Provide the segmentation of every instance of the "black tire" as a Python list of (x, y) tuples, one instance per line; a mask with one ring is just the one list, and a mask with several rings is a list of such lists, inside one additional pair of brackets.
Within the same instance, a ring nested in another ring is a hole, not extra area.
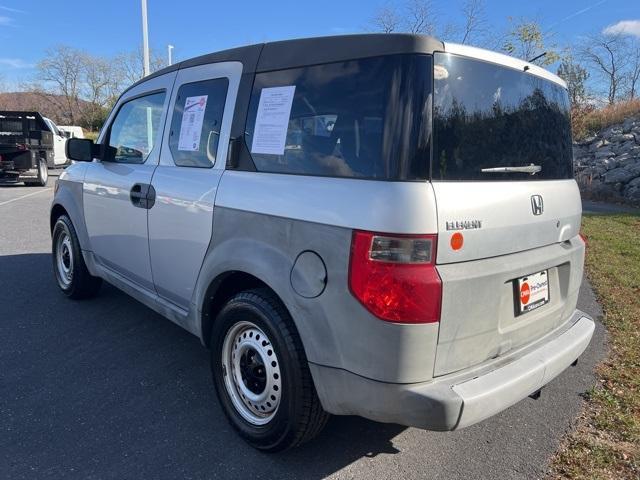
[[(74, 299), (84, 299), (94, 297), (98, 292), (102, 283), (102, 279), (91, 275), (88, 270), (84, 261), (75, 229), (70, 219), (65, 215), (61, 215), (54, 225), (52, 237), (52, 253), (54, 276), (60, 289), (65, 296)], [(68, 263), (59, 264), (59, 253), (64, 257), (65, 248), (68, 253)]]
[(43, 187), (47, 185), (48, 181), (48, 167), (45, 159), (39, 159), (38, 164), (38, 174), (36, 180), (30, 180), (23, 182), (28, 186), (39, 186)]
[[(330, 416), (322, 408), (314, 386), (302, 344), (292, 319), (276, 295), (268, 289), (262, 288), (243, 292), (232, 297), (221, 310), (214, 323), (211, 341), (211, 364), (214, 382), (219, 400), (227, 417), (234, 428), (249, 444), (258, 449), (270, 452), (282, 451), (299, 445), (310, 440), (320, 432)], [(227, 372), (223, 365), (225, 337), (232, 334), (239, 324), (248, 323), (253, 324), (266, 335), (268, 348), (272, 348), (279, 365), (281, 394), (276, 411), (265, 425), (256, 425), (244, 418), (234, 403), (230, 389), (225, 382), (233, 377), (225, 379)]]

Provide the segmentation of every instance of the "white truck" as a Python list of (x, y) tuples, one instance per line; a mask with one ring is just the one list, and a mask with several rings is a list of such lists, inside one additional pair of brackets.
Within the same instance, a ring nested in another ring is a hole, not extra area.
[(0, 177), (1, 181), (18, 182), (23, 182), (29, 185), (46, 185), (48, 180), (48, 169), (65, 166), (68, 162), (65, 151), (67, 137), (60, 132), (55, 123), (36, 112), (14, 111), (0, 111)]
[(59, 130), (63, 132), (67, 138), (76, 138), (85, 139), (82, 127), (78, 126), (63, 126), (58, 126)]
[(54, 157), (54, 167), (58, 168), (67, 164), (68, 160), (65, 153), (66, 143), (68, 136), (63, 133), (53, 121), (46, 117), (42, 117), (45, 123), (53, 135)]

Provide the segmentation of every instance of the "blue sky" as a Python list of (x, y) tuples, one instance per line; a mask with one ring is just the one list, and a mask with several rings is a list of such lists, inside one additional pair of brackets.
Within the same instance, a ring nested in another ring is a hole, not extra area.
[[(174, 56), (178, 60), (234, 46), (278, 39), (359, 32), (366, 31), (370, 20), (378, 7), (385, 4), (385, 0), (335, 0), (309, 1), (271, 0), (267, 1), (161, 0), (148, 0), (149, 14), (150, 44), (158, 51), (165, 52), (167, 43), (175, 45)], [(0, 76), (11, 86), (27, 80), (34, 74), (34, 66), (44, 55), (47, 48), (62, 43), (97, 55), (110, 55), (136, 49), (141, 43), (140, 0), (110, 0), (98, 3), (85, 0), (0, 0)], [(545, 0), (533, 1), (485, 0), (487, 20), (497, 28), (504, 28), (507, 16), (538, 17), (546, 28), (554, 32), (556, 42), (563, 44), (574, 42), (582, 35), (598, 31), (624, 20), (640, 20), (640, 0)], [(433, 0), (443, 23), (450, 21), (459, 10), (463, 0)]]

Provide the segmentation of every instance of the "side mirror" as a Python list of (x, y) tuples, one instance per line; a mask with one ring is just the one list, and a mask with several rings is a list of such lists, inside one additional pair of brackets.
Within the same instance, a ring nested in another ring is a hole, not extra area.
[(83, 162), (91, 162), (96, 155), (93, 154), (96, 152), (96, 146), (92, 140), (88, 139), (71, 138), (66, 143), (66, 156), (71, 160)]

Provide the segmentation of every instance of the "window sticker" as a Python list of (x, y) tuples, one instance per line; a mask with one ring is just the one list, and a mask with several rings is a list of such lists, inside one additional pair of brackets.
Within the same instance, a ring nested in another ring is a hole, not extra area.
[(295, 85), (278, 87), (263, 88), (261, 92), (256, 119), (251, 150), (252, 153), (261, 154), (283, 155), (284, 153), (289, 120), (295, 91)]
[(180, 131), (178, 146), (178, 150), (185, 151), (199, 151), (200, 140), (208, 95), (187, 97), (185, 101)]

